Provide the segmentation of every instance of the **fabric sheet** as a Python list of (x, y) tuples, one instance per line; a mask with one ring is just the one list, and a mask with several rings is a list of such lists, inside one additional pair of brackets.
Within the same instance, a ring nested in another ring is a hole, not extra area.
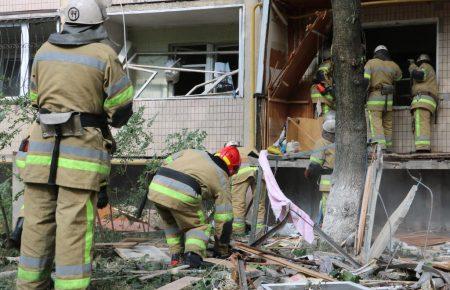
[(308, 215), (284, 195), (277, 183), (270, 167), (267, 157), (268, 155), (267, 150), (260, 151), (259, 159), (259, 163), (262, 169), (266, 183), (269, 198), (272, 209), (278, 221), (283, 220), (289, 214), (289, 222), (293, 223), (298, 232), (301, 234), (308, 243), (312, 243), (314, 239), (313, 227), (314, 223)]

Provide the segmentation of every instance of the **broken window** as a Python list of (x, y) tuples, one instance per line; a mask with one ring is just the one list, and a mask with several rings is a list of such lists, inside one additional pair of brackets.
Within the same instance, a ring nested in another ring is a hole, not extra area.
[[(235, 92), (238, 81), (238, 73), (232, 74), (233, 71), (237, 70), (239, 66), (238, 45), (234, 44), (228, 45), (199, 44), (195, 45), (171, 45), (171, 51), (179, 53), (173, 55), (171, 62), (177, 66), (192, 71), (180, 71), (175, 83), (169, 84), (173, 87), (168, 91), (172, 91), (174, 96), (196, 95), (218, 93), (228, 93)], [(194, 89), (195, 86), (209, 81), (209, 83)], [(221, 78), (225, 74), (230, 74), (228, 76)]]
[(394, 99), (394, 106), (409, 106), (412, 100), (410, 78), (408, 68), (409, 66), (408, 59), (412, 59), (416, 60), (420, 54), (425, 53), (429, 55), (433, 63), (431, 63), (436, 70), (436, 53), (437, 25), (435, 23), (431, 24), (409, 25), (395, 26), (372, 27), (365, 29), (367, 44), (367, 59), (373, 58), (373, 51), (377, 45), (381, 44), (386, 45), (389, 50), (392, 60), (396, 62), (400, 67), (403, 73), (403, 79), (397, 83), (396, 92)]

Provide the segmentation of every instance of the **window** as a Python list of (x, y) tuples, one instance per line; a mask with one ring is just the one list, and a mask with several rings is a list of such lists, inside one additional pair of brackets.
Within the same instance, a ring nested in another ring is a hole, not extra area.
[(408, 106), (411, 102), (411, 91), (410, 78), (408, 69), (409, 65), (407, 59), (416, 59), (421, 53), (425, 53), (429, 55), (432, 61), (432, 65), (436, 70), (436, 54), (437, 24), (430, 24), (391, 26), (375, 27), (365, 29), (367, 44), (367, 59), (372, 58), (375, 47), (380, 44), (386, 45), (389, 50), (392, 60), (396, 62), (402, 70), (403, 74), (403, 79), (398, 83), (396, 88), (397, 92), (394, 98), (394, 106)]
[[(0, 96), (17, 96), (24, 94), (28, 91), (28, 80), (31, 69), (32, 62), (37, 51), (48, 38), (50, 34), (56, 31), (56, 18), (40, 19), (32, 20), (28, 23), (20, 22), (4, 24), (0, 24)], [(24, 60), (28, 65), (23, 66)]]
[[(238, 44), (226, 45), (200, 44), (194, 45), (171, 45), (170, 50), (175, 53), (171, 60), (175, 65), (184, 69), (188, 69), (193, 71), (181, 71), (175, 81), (177, 82), (169, 83), (173, 88), (168, 90), (174, 92), (170, 95), (176, 96), (195, 95), (218, 93), (233, 93), (237, 90), (238, 77), (238, 73), (221, 78), (225, 74), (230, 74), (239, 67), (238, 48)], [(210, 82), (202, 86), (194, 87), (205, 82)]]

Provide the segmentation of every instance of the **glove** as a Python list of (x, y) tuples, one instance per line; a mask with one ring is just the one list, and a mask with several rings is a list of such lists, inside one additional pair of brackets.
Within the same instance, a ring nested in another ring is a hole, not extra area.
[(106, 207), (108, 205), (109, 201), (107, 190), (107, 186), (105, 185), (100, 188), (100, 191), (98, 195), (97, 208), (102, 209)]
[(231, 254), (231, 246), (228, 244), (223, 244), (219, 242), (217, 242), (215, 243), (214, 252), (214, 257), (217, 258), (225, 259), (229, 257)]
[(311, 173), (308, 169), (305, 169), (304, 173), (304, 177), (307, 179), (311, 178), (310, 177)]

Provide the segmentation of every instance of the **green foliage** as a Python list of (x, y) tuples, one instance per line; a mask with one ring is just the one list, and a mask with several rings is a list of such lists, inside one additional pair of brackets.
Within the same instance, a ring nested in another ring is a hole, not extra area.
[(194, 149), (205, 150), (203, 143), (206, 138), (207, 134), (205, 131), (196, 130), (192, 131), (188, 131), (185, 127), (181, 132), (170, 134), (167, 137), (165, 141), (165, 155), (170, 155), (179, 151), (187, 149)]
[(117, 149), (114, 155), (120, 157), (124, 157), (128, 159), (134, 157), (145, 156), (148, 148), (153, 140), (153, 137), (150, 131), (150, 129), (154, 121), (154, 117), (150, 119), (146, 120), (144, 117), (144, 109), (145, 109), (142, 105), (132, 116), (129, 120), (126, 126), (121, 127), (114, 136), (115, 142), (116, 140)]
[(0, 150), (10, 146), (15, 137), (21, 133), (36, 118), (36, 109), (32, 108), (27, 97), (9, 98), (0, 98), (0, 124), (6, 126), (6, 129), (0, 132)]
[[(0, 207), (4, 208), (6, 212), (7, 220), (10, 230), (11, 228), (11, 219), (7, 219), (12, 217), (12, 204), (13, 200), (12, 199), (11, 175), (11, 171), (6, 165), (0, 166), (0, 172), (7, 178), (0, 183)], [(4, 226), (5, 222), (0, 210), (0, 233), (5, 232)]]

